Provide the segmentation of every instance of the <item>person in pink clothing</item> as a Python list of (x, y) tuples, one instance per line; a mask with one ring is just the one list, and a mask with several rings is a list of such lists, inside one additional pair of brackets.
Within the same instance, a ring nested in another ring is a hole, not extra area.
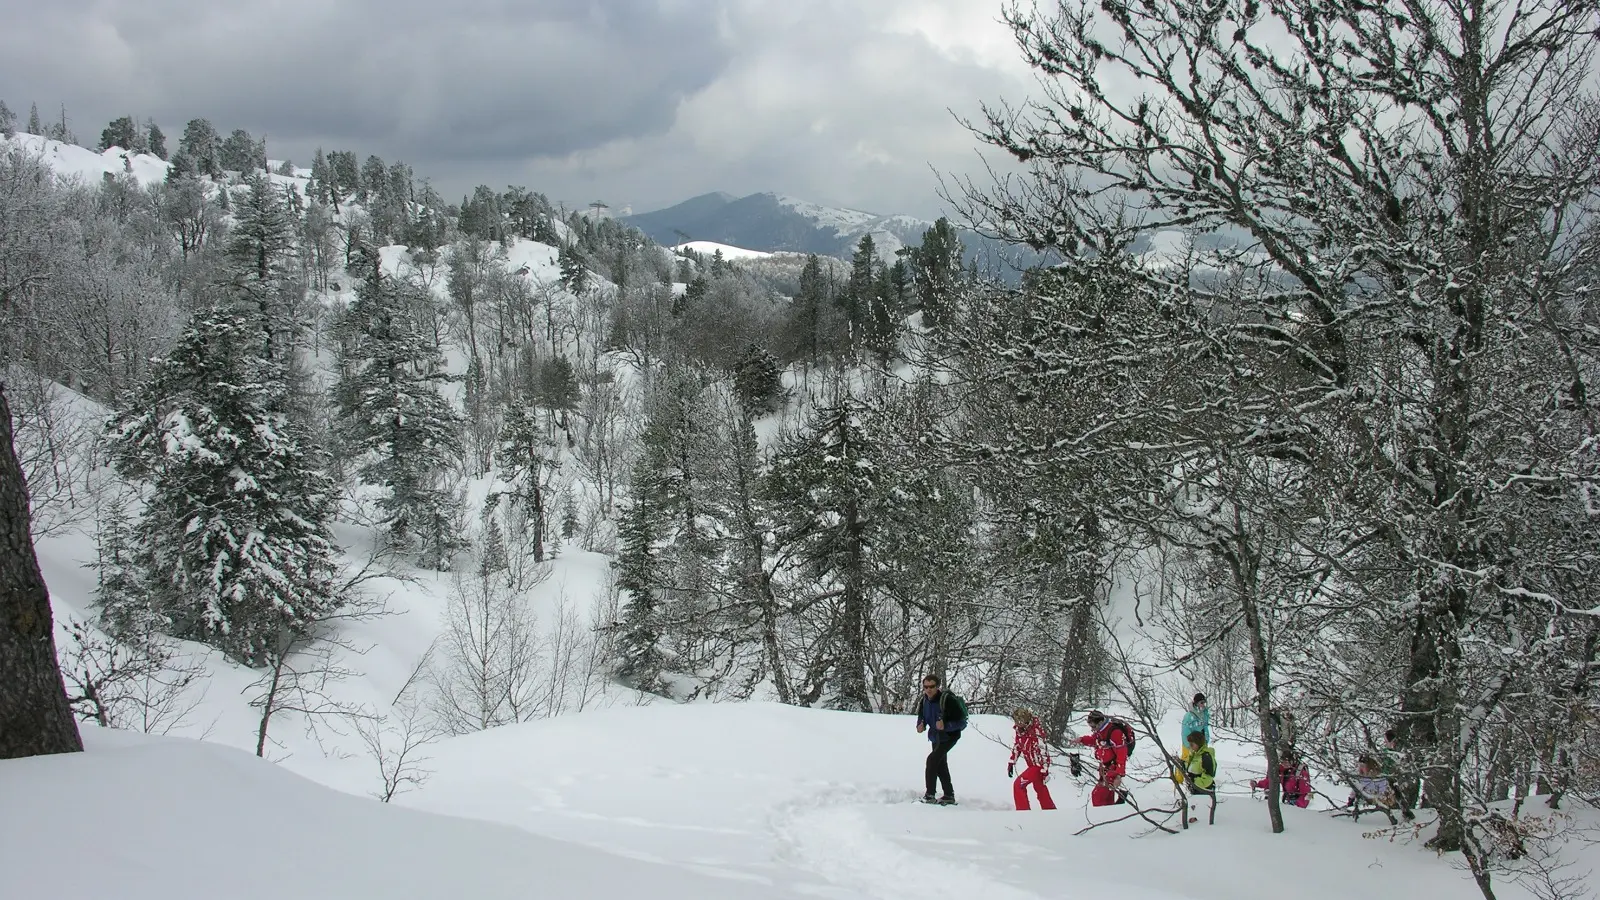
[(1127, 768), (1132, 732), (1127, 723), (1107, 716), (1099, 710), (1091, 710), (1086, 718), (1091, 733), (1079, 738), (1077, 742), (1093, 748), (1100, 768), (1099, 778), (1091, 793), (1091, 805), (1097, 807), (1127, 803), (1126, 794), (1120, 787)]
[[(1040, 808), (1044, 810), (1052, 810), (1056, 808), (1046, 784), (1051, 764), (1051, 758), (1045, 743), (1045, 736), (1042, 724), (1029, 710), (1020, 708), (1013, 712), (1014, 728), (1014, 745), (1007, 771), (1009, 777), (1015, 777), (1013, 788), (1015, 804), (1018, 811), (1031, 809), (1027, 791), (1031, 784), (1038, 796)], [(1020, 757), (1026, 766), (1019, 776), (1015, 771), (1017, 762)]]
[[(1311, 799), (1312, 789), (1308, 768), (1298, 757), (1297, 753), (1291, 749), (1285, 749), (1280, 757), (1279, 776), (1282, 802), (1302, 808), (1307, 807)], [(1268, 779), (1264, 778), (1253, 783), (1256, 788), (1266, 790), (1269, 784)]]

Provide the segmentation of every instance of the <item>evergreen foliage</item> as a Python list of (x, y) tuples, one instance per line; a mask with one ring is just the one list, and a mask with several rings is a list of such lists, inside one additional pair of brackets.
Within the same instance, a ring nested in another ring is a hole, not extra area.
[(444, 476), (460, 466), (462, 449), (459, 417), (440, 394), (437, 386), (446, 379), (439, 350), (422, 328), (416, 314), (418, 302), (430, 303), (402, 281), (383, 274), (374, 266), (341, 325), (346, 342), (342, 350), (342, 372), (334, 393), (340, 412), (337, 428), (344, 448), (360, 461), (357, 472), (363, 481), (386, 490), (379, 504), (384, 512), (383, 527), (394, 544), (418, 548), (422, 566), (444, 570), (462, 543), (454, 524), (458, 511), (456, 498), (445, 488)]
[[(337, 603), (332, 584), (334, 548), (326, 524), (333, 489), (282, 410), (287, 387), (282, 365), (261, 356), (258, 330), (247, 317), (228, 307), (214, 307), (196, 314), (169, 355), (157, 363), (148, 382), (140, 386), (111, 426), (111, 454), (121, 475), (147, 482), (146, 501), (136, 532), (149, 607), (178, 636), (205, 641), (248, 663), (259, 664), (284, 630), (301, 630), (324, 617)], [(146, 614), (117, 606), (145, 602), (140, 594), (118, 588), (101, 599), (112, 619)]]

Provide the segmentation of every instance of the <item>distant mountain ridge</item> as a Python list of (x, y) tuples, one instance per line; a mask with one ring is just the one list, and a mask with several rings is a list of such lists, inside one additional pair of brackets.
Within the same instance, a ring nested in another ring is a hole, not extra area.
[(758, 193), (739, 198), (720, 192), (701, 195), (662, 210), (629, 216), (623, 219), (666, 247), (689, 240), (710, 241), (758, 251), (808, 253), (847, 257), (865, 234), (871, 234), (882, 256), (890, 257), (904, 245), (920, 243), (922, 233), (932, 226), (933, 222), (903, 215), (881, 215), (853, 209), (825, 206), (773, 193)]

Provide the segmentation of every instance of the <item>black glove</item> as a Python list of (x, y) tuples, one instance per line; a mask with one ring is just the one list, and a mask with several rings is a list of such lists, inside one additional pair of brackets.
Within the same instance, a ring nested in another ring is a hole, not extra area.
[(1007, 777), (1011, 778), (1015, 776), (1015, 767), (1014, 763), (1009, 763), (1007, 770)]
[(1078, 754), (1072, 754), (1068, 756), (1069, 762), (1069, 767), (1072, 775), (1076, 777), (1082, 775), (1082, 769), (1080, 760)]

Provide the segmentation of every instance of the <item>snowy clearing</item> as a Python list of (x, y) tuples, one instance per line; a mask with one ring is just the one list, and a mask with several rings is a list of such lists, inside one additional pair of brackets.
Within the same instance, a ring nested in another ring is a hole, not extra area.
[(767, 258), (778, 255), (772, 252), (752, 250), (710, 241), (699, 240), (683, 243), (670, 248), (679, 252), (687, 250), (709, 256), (720, 252), (725, 259), (733, 260), (738, 259), (756, 259)]

